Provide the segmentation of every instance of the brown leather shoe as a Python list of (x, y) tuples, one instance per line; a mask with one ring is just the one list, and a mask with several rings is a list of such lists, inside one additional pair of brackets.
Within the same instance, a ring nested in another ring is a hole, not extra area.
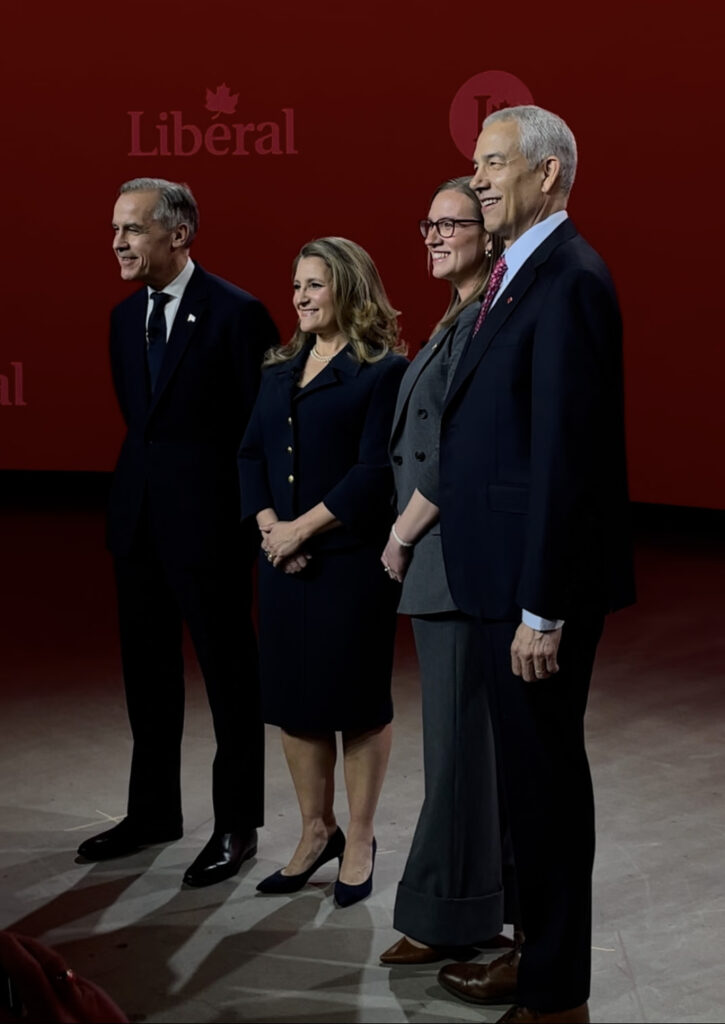
[(447, 959), (463, 960), (473, 958), (476, 954), (476, 949), (467, 946), (458, 947), (417, 945), (410, 940), (405, 935), (380, 955), (380, 962), (385, 965), (419, 965), (432, 963)]
[(448, 991), (466, 1001), (481, 1005), (511, 1002), (515, 998), (520, 949), (516, 948), (487, 964), (474, 963), (450, 964), (442, 967), (438, 974), (439, 983)]
[(589, 1024), (590, 1020), (587, 1002), (571, 1009), (554, 1012), (539, 1012), (523, 1007), (513, 1006), (503, 1016), (499, 1018), (499, 1022), (517, 1022), (517, 1024), (524, 1024), (524, 1022), (537, 1022), (555, 1024)]
[(411, 965), (432, 963), (444, 958), (435, 947), (424, 945), (420, 946), (410, 942), (407, 937), (403, 936), (395, 943), (380, 955), (380, 963), (387, 965)]

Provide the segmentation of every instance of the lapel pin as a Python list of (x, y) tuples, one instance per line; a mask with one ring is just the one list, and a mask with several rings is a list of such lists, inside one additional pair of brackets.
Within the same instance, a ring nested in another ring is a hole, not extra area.
[(510, 295), (507, 299), (507, 304), (509, 304), (513, 301), (513, 297), (511, 296)]
[(196, 318), (194, 314), (190, 313), (187, 318), (187, 322), (192, 323), (196, 322)]

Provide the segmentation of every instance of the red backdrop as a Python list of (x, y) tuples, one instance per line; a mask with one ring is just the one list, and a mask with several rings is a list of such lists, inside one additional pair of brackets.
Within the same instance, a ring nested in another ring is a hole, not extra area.
[(494, 70), (514, 77), (536, 102), (563, 115), (580, 142), (580, 167), (569, 210), (576, 224), (608, 261), (619, 290), (625, 319), (628, 433), (632, 498), (641, 501), (725, 508), (723, 356), (719, 311), (721, 222), (721, 39), (712, 2), (640, 4), (615, 0), (597, 10), (570, 0), (548, 7), (527, 0), (511, 6), (455, 6), (404, 0), (347, 5), (325, 0), (248, 5), (224, 0), (158, 2), (139, 7), (71, 0), (67, 5), (18, 5), (4, 26), (4, 294), (0, 371), (0, 469), (112, 469), (123, 429), (110, 384), (106, 344), (108, 309), (127, 294), (112, 257), (110, 219), (118, 183), (146, 174), (189, 182), (200, 203), (202, 227), (192, 255), (207, 267), (263, 298), (286, 337), (293, 330), (289, 267), (301, 244), (313, 236), (341, 234), (360, 242), (375, 258), (414, 352), (447, 302), (446, 286), (428, 279), (416, 221), (426, 213), (430, 194), (439, 181), (471, 169), (454, 139), (488, 107), (519, 100), (503, 77), (472, 78)]

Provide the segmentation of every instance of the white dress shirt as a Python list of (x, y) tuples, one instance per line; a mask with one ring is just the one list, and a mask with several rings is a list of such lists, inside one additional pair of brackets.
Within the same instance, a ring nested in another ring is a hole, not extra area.
[(569, 217), (566, 209), (550, 215), (550, 216), (528, 229), (503, 252), (507, 268), (495, 297), (491, 300), (493, 306), (526, 261), (554, 230)]
[[(181, 299), (195, 268), (193, 261), (189, 258), (185, 266), (175, 279), (161, 290), (166, 295), (172, 296), (164, 305), (164, 312), (166, 324), (166, 339), (167, 343), (170, 336), (174, 320), (180, 304)], [(156, 290), (148, 286), (147, 291), (147, 301), (146, 328), (148, 323), (153, 307), (151, 296)]]

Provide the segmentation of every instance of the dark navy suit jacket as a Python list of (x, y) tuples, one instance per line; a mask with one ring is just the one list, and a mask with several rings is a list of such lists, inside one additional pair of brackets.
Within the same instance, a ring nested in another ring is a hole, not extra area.
[(393, 411), (400, 381), (408, 364), (405, 358), (390, 353), (378, 362), (359, 364), (345, 348), (301, 390), (296, 386), (309, 350), (309, 344), (292, 360), (266, 368), (255, 408), (242, 444), (239, 460), (243, 516), (250, 516), (267, 507), (273, 507), (282, 520), (291, 520), (322, 501), (342, 525), (338, 528), (312, 538), (311, 545), (327, 548), (355, 545), (388, 532), (392, 518), (393, 483), (387, 448)]
[(236, 463), (236, 454), (257, 393), (264, 350), (278, 343), (278, 332), (265, 307), (251, 295), (196, 266), (177, 310), (154, 395), (150, 395), (146, 358), (145, 327), (148, 295), (145, 287), (115, 307), (111, 316), (110, 350), (114, 387), (128, 429), (115, 471), (109, 505), (107, 542), (114, 555), (129, 554), (145, 504), (155, 548), (161, 556), (186, 564), (208, 564), (226, 556), (231, 542), (239, 536), (240, 509)]
[(451, 592), (458, 607), (468, 614), (491, 619), (519, 619), (522, 608), (549, 619), (565, 618), (583, 610), (606, 612), (634, 601), (623, 420), (621, 321), (616, 292), (605, 264), (567, 219), (539, 246), (493, 305), (481, 329), (463, 353), (449, 391), (442, 419), (440, 455), (440, 519), (445, 565)]

